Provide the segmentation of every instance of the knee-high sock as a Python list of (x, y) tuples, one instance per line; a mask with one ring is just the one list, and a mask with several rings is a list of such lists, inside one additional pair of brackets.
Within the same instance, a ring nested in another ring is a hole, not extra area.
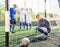
[(12, 23), (10, 26), (10, 31), (13, 32), (14, 30), (14, 25)]
[(28, 24), (27, 22), (26, 25), (27, 28), (26, 28), (28, 31)]
[(24, 29), (25, 27), (25, 23), (23, 23)]
[(22, 23), (20, 23), (20, 28), (21, 30)]
[(30, 25), (30, 30), (32, 28), (32, 24), (30, 22), (29, 27)]

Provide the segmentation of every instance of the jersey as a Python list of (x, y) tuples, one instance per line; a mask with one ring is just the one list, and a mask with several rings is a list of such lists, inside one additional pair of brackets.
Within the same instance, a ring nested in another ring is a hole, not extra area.
[(16, 10), (14, 8), (10, 8), (10, 18), (12, 19), (16, 19)]
[(31, 23), (31, 19), (32, 21), (31, 16), (29, 11), (26, 11), (26, 23)]
[(25, 22), (25, 12), (24, 11), (20, 11), (20, 22)]

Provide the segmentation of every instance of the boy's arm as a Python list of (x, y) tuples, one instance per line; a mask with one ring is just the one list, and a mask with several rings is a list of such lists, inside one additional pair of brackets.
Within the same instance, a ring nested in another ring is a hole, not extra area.
[(16, 16), (16, 9), (14, 13)]
[(10, 15), (9, 14), (10, 18), (11, 20), (11, 16), (12, 8), (9, 9)]
[(46, 24), (48, 31), (49, 34), (51, 31), (51, 29), (50, 24), (48, 20), (46, 20)]
[(45, 25), (49, 27), (50, 27), (50, 24), (48, 20), (43, 20), (45, 21)]

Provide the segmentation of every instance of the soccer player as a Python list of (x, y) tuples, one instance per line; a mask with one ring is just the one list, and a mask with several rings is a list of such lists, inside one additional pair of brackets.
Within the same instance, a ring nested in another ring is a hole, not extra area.
[(16, 7), (17, 7), (15, 3), (11, 9), (10, 7), (10, 30), (13, 34), (14, 32), (14, 24), (16, 24)]
[(26, 9), (26, 13), (25, 11), (26, 15), (26, 23), (27, 29), (28, 31), (28, 27), (29, 25), (31, 30), (32, 26), (31, 21), (31, 16), (29, 11), (27, 7)]
[(43, 18), (41, 18), (41, 17), (38, 13), (36, 17), (37, 18), (38, 24), (37, 28), (35, 29), (38, 31), (44, 34), (43, 38), (44, 36), (44, 39), (47, 39), (48, 35), (48, 32), (49, 34), (51, 30), (49, 21)]
[(23, 8), (21, 8), (20, 13), (20, 30), (22, 25), (23, 25), (25, 29), (25, 13)]

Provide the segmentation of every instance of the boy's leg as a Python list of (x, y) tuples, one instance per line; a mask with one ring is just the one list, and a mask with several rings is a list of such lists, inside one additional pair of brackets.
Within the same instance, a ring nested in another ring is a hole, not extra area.
[(20, 21), (20, 28), (21, 30), (22, 23)]
[(44, 34), (43, 39), (46, 40), (48, 36), (48, 32), (46, 32), (39, 28), (37, 28), (38, 31)]
[(14, 19), (13, 28), (13, 33), (14, 31), (14, 27), (16, 23), (16, 19)]
[(29, 27), (30, 25), (30, 29), (32, 29), (32, 24), (30, 22)]
[(10, 30), (12, 33), (12, 18), (10, 21)]
[(24, 28), (25, 30), (25, 23), (23, 23)]
[(28, 24), (27, 22), (26, 25), (27, 28), (26, 28), (28, 31)]
[(15, 19), (11, 19), (10, 22), (11, 26), (10, 24), (10, 31), (13, 32), (14, 32), (14, 24), (16, 24), (16, 23)]
[(13, 25), (13, 33), (14, 31), (14, 23)]
[(37, 29), (37, 30), (45, 35), (48, 35), (48, 32), (44, 32), (42, 29), (38, 28)]
[(14, 25), (12, 23), (10, 26), (10, 31), (13, 32), (14, 30)]

